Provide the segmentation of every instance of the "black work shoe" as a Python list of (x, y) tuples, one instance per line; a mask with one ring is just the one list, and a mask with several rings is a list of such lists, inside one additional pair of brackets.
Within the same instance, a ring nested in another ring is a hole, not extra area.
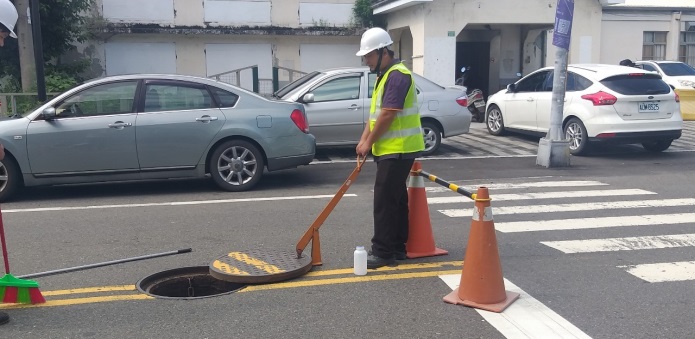
[(398, 260), (402, 261), (403, 260), (407, 260), (407, 254), (404, 252), (396, 252), (395, 255), (395, 259)]
[(9, 322), (10, 318), (8, 314), (4, 312), (0, 312), (0, 325), (1, 325), (5, 324)]
[(389, 265), (393, 265), (396, 261), (395, 258), (382, 258), (372, 254), (368, 254), (367, 264), (367, 268), (372, 269), (374, 269)]

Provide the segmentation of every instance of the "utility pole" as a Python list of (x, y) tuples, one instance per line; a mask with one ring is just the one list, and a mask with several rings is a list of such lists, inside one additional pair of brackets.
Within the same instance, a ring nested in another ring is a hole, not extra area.
[(47, 98), (46, 92), (44, 68), (44, 61), (42, 43), (41, 24), (39, 6), (39, 0), (30, 0), (31, 4), (31, 23), (33, 36), (34, 56), (36, 67), (36, 74), (38, 98), (39, 102), (45, 102)]
[(536, 163), (547, 168), (554, 167), (570, 167), (569, 141), (564, 139), (562, 125), (566, 87), (568, 56), (571, 34), (574, 0), (557, 0), (555, 24), (553, 38), (553, 43), (556, 47), (556, 58), (553, 79), (553, 87), (551, 105), (550, 127), (546, 137), (540, 139)]
[(20, 61), (20, 68), (22, 91), (25, 92), (30, 92), (36, 79), (36, 72), (34, 56), (34, 49), (32, 27), (30, 23), (30, 7), (29, 0), (16, 0), (15, 3), (18, 13), (17, 30), (19, 55)]

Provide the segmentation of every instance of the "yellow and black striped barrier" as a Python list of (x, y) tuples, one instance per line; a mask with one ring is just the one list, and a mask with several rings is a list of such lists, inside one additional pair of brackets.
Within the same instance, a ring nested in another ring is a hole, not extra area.
[(476, 200), (477, 194), (466, 190), (462, 188), (457, 185), (444, 180), (434, 175), (427, 172), (420, 170), (414, 171), (419, 175), (428, 179), (431, 181), (446, 187), (454, 192), (458, 193), (467, 197), (473, 200)]

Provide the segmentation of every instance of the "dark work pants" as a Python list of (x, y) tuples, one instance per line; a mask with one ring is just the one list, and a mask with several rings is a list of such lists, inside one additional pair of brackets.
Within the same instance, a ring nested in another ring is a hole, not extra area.
[(374, 188), (374, 235), (372, 239), (372, 253), (379, 257), (387, 259), (392, 258), (396, 252), (406, 253), (405, 244), (408, 238), (408, 198), (406, 182), (415, 159), (385, 159), (377, 162), (377, 170)]

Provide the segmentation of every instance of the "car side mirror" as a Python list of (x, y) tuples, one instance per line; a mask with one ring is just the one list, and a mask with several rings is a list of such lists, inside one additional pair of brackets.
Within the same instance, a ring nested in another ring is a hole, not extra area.
[(55, 118), (56, 116), (56, 109), (53, 107), (48, 107), (42, 111), (42, 117), (46, 120), (50, 120)]
[(508, 92), (512, 92), (512, 93), (516, 92), (516, 86), (513, 82), (512, 84), (508, 84), (507, 87)]
[(310, 103), (314, 102), (314, 94), (312, 93), (307, 93), (301, 97), (301, 102), (306, 103)]

